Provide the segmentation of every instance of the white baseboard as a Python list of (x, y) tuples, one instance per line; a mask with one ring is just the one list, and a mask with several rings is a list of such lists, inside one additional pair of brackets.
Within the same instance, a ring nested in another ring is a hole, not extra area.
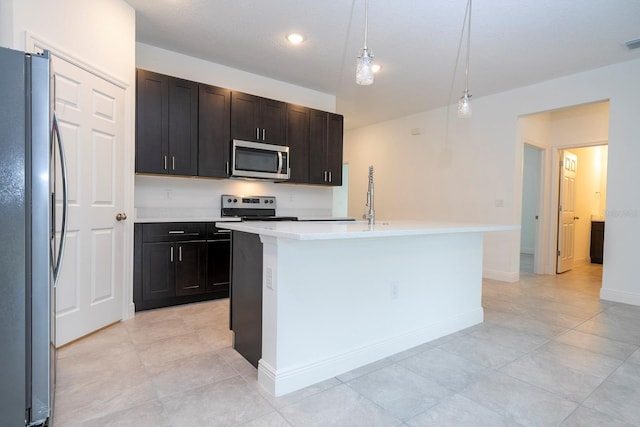
[(404, 334), (362, 347), (322, 360), (295, 367), (282, 369), (275, 369), (262, 359), (259, 361), (258, 372), (258, 383), (274, 396), (281, 396), (328, 379), (357, 368), (422, 344), (477, 324), (483, 322), (483, 311), (481, 307), (470, 312), (458, 315)]
[(513, 283), (518, 281), (520, 276), (519, 277), (519, 272), (510, 272), (488, 269), (483, 269), (483, 278)]
[(604, 300), (640, 306), (640, 294), (634, 293), (615, 290), (606, 288), (602, 288), (600, 292), (600, 298)]

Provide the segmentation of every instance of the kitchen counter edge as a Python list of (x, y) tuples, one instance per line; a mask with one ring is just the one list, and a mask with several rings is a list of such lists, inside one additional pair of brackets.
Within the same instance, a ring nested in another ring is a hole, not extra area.
[(475, 224), (464, 223), (407, 221), (382, 221), (370, 227), (366, 221), (345, 221), (281, 222), (257, 222), (223, 223), (218, 223), (216, 227), (226, 229), (279, 238), (286, 238), (294, 240), (324, 240), (370, 238), (412, 236), (443, 234), (489, 232), (519, 230), (521, 226), (509, 225)]

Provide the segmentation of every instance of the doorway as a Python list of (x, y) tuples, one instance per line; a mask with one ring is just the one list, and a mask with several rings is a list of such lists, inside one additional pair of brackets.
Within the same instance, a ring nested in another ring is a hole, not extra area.
[[(559, 187), (558, 206), (559, 216), (557, 246), (558, 254), (556, 266), (556, 273), (562, 273), (571, 270), (573, 266), (592, 263), (597, 264), (602, 264), (603, 234), (606, 206), (607, 166), (608, 148), (606, 144), (559, 150), (559, 158), (564, 158), (559, 171)], [(574, 187), (570, 195), (573, 199), (568, 203), (566, 191), (563, 193), (563, 177), (568, 169), (566, 164), (567, 157), (575, 159), (574, 176)], [(567, 233), (562, 230), (568, 222), (571, 226), (571, 232)], [(571, 213), (565, 208), (571, 203)]]
[[(517, 247), (521, 273), (531, 274), (531, 259), (534, 274), (556, 274), (557, 265), (560, 175), (558, 166), (564, 150), (576, 151), (579, 157), (578, 161), (576, 191), (581, 199), (576, 218), (574, 260), (576, 264), (590, 264), (590, 229), (592, 220), (604, 219), (606, 207), (606, 195), (607, 149), (609, 126), (609, 100), (522, 116), (518, 124), (518, 134), (522, 145), (518, 159), (522, 174), (521, 244)], [(541, 186), (538, 199), (531, 195), (537, 191), (531, 185), (531, 170), (540, 171), (540, 179), (534, 178)], [(538, 164), (538, 154), (542, 157)], [(537, 233), (529, 233), (535, 229)]]
[(521, 224), (520, 259), (520, 274), (531, 274), (536, 272), (536, 261), (539, 227), (540, 210), (541, 210), (543, 167), (543, 158), (544, 150), (530, 143), (525, 142), (523, 154), (523, 182), (522, 201)]

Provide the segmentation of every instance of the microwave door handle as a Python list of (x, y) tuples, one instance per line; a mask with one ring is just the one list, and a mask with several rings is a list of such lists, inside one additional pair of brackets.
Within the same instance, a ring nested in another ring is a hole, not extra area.
[(281, 174), (283, 173), (283, 159), (282, 152), (279, 151), (278, 154), (278, 173)]

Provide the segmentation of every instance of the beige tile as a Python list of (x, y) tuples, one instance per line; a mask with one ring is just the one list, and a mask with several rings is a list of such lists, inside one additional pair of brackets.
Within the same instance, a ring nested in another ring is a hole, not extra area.
[(189, 334), (172, 337), (146, 344), (140, 344), (136, 346), (138, 350), (141, 361), (146, 366), (162, 365), (168, 362), (195, 355), (209, 352), (212, 348), (196, 333)]
[(182, 393), (185, 391), (232, 377), (238, 375), (222, 357), (215, 353), (209, 352), (180, 359), (147, 368), (151, 381), (160, 398)]
[(79, 422), (136, 406), (146, 402), (155, 400), (157, 396), (144, 369), (140, 368), (119, 373), (109, 372), (94, 375), (90, 380), (63, 388), (56, 389), (55, 403), (56, 425), (64, 426), (75, 422)]
[(255, 419), (273, 412), (273, 408), (239, 376), (225, 380), (187, 391), (181, 394), (168, 397), (161, 400), (169, 415), (173, 427), (212, 426), (232, 426)]
[(96, 355), (108, 351), (115, 346), (121, 345), (124, 343), (132, 343), (126, 328), (122, 322), (118, 322), (85, 337), (79, 340), (66, 345), (57, 349), (57, 358), (60, 359), (67, 357), (82, 355)]
[(195, 332), (201, 339), (204, 343), (208, 345), (211, 350), (220, 350), (226, 348), (230, 348), (232, 344), (232, 332), (227, 329), (197, 329)]
[(168, 416), (161, 403), (157, 400), (145, 404), (128, 409), (107, 414), (101, 417), (91, 419), (91, 420), (79, 423), (78, 425), (84, 427), (91, 427), (95, 426), (106, 427), (171, 427)]
[(152, 322), (125, 322), (131, 341), (135, 344), (146, 344), (172, 337), (189, 334), (194, 332), (193, 328), (181, 318), (177, 317), (178, 318), (158, 319)]

